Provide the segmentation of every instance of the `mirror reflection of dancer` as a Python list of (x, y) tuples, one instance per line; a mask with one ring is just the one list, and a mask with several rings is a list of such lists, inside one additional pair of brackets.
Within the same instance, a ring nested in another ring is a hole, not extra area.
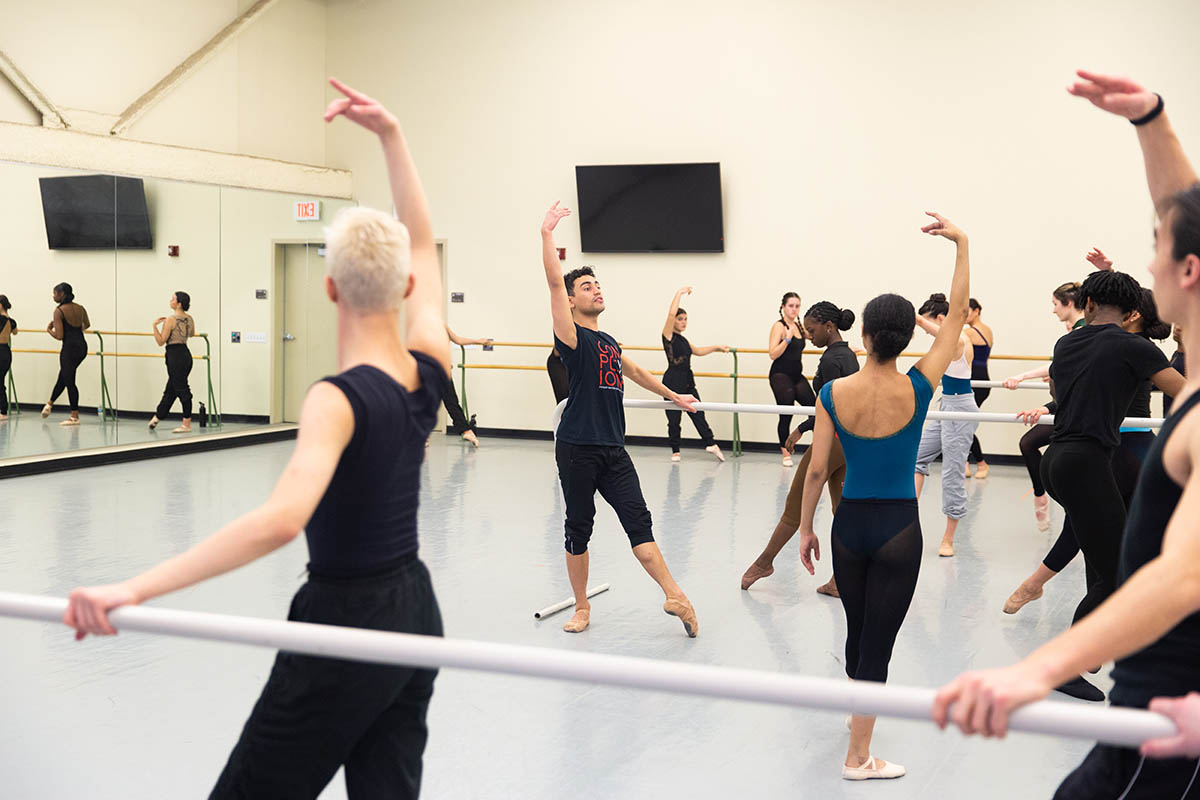
[[(1193, 378), (1176, 395), (1175, 409), (1161, 429), (1144, 464), (1121, 540), (1120, 587), (1087, 617), (1016, 664), (1005, 668), (965, 673), (938, 691), (931, 716), (941, 727), (953, 721), (963, 732), (1004, 737), (1012, 711), (1045, 697), (1062, 682), (1098, 664), (1117, 659), (1110, 698), (1113, 705), (1162, 711), (1182, 723), (1179, 735), (1144, 743), (1140, 749), (1097, 744), (1059, 787), (1055, 798), (1082, 800), (1119, 797), (1130, 800), (1194, 797), (1198, 774), (1195, 699), (1175, 702), (1162, 698), (1183, 697), (1200, 690), (1200, 414), (1200, 383)], [(1151, 194), (1159, 219), (1153, 260), (1149, 267), (1155, 298), (1163, 317), (1183, 325), (1188, 349), (1200, 347), (1200, 207), (1199, 181), (1163, 111), (1163, 99), (1129, 80), (1081, 71), (1070, 91), (1102, 109), (1135, 123)]]
[(40, 413), (43, 418), (49, 417), (53, 404), (65, 389), (70, 405), (70, 416), (61, 422), (61, 426), (76, 426), (80, 424), (79, 411), (79, 392), (76, 381), (77, 369), (87, 355), (87, 347), (83, 332), (91, 326), (86, 309), (75, 301), (71, 285), (64, 282), (55, 286), (52, 292), (53, 301), (57, 304), (52, 319), (45, 330), (54, 338), (62, 342), (59, 361), (60, 369), (56, 383), (47, 402)]
[[(921, 230), (954, 241), (957, 251), (946, 319), (927, 354), (902, 376), (896, 367), (896, 359), (912, 339), (916, 314), (910, 301), (890, 293), (872, 299), (863, 310), (862, 337), (868, 356), (859, 372), (823, 385), (817, 403), (811, 462), (805, 479), (801, 525), (803, 563), (821, 555), (813, 524), (820, 489), (830, 475), (830, 456), (836, 433), (845, 454), (846, 470), (842, 499), (834, 516), (831, 540), (835, 578), (847, 621), (846, 670), (849, 679), (885, 682), (894, 644), (915, 590), (922, 553), (922, 538), (913, 476), (922, 429), (935, 386), (953, 359), (967, 312), (969, 293), (969, 263), (967, 235), (942, 216), (930, 214), (937, 220)], [(848, 780), (898, 778), (906, 773), (902, 766), (875, 758), (869, 751), (875, 722), (874, 716), (851, 715), (850, 740), (841, 775)]]
[(0, 294), (0, 421), (8, 420), (9, 402), (7, 391), (7, 376), (12, 364), (11, 337), (17, 333), (17, 322), (7, 314), (13, 308), (6, 295)]
[[(661, 382), (673, 391), (700, 399), (691, 367), (691, 359), (693, 355), (700, 357), (716, 352), (729, 352), (730, 347), (721, 345), (692, 347), (684, 334), (688, 325), (688, 313), (679, 306), (683, 295), (692, 293), (690, 285), (677, 291), (672, 301), (662, 332), (662, 342), (668, 365)], [(712, 454), (721, 462), (725, 459), (701, 410), (688, 415), (701, 438), (706, 451)], [(666, 414), (668, 422), (668, 437), (672, 452), (671, 462), (680, 462), (682, 410), (667, 410)]]
[[(968, 328), (966, 332), (973, 348), (971, 381), (984, 381), (991, 380), (988, 365), (991, 352), (995, 344), (995, 336), (993, 330), (981, 320), (982, 306), (975, 298), (970, 298), (967, 322)], [(970, 457), (974, 459), (977, 467), (974, 477), (978, 479), (987, 479), (990, 470), (976, 434), (972, 439)], [(981, 408), (991, 392), (991, 387), (973, 388), (977, 408)], [(964, 477), (971, 477), (969, 463)]]
[[(779, 319), (773, 323), (769, 335), (768, 352), (772, 362), (769, 372), (769, 382), (776, 404), (812, 406), (815, 398), (812, 388), (802, 371), (802, 358), (805, 342), (804, 334), (799, 324), (801, 298), (794, 292), (787, 292), (782, 297), (779, 312)], [(782, 466), (793, 467), (792, 450), (786, 446), (793, 418), (791, 414), (778, 416), (777, 436), (782, 455)]]
[(580, 633), (590, 625), (590, 605), (587, 595), (589, 560), (588, 546), (594, 523), (596, 492), (615, 510), (632, 546), (633, 554), (666, 595), (663, 611), (680, 619), (689, 637), (698, 635), (698, 623), (694, 609), (670, 573), (652, 534), (652, 522), (633, 463), (624, 447), (625, 423), (623, 404), (624, 377), (694, 413), (694, 398), (672, 391), (622, 353), (616, 338), (598, 329), (598, 317), (606, 308), (599, 284), (591, 267), (583, 267), (562, 275), (553, 233), (560, 220), (571, 212), (555, 203), (547, 212), (541, 227), (543, 265), (550, 295), (555, 345), (569, 370), (570, 394), (556, 434), (555, 454), (566, 507), (565, 532), (566, 566), (575, 600), (575, 613), (563, 628), (566, 632)]
[(187, 343), (188, 339), (196, 335), (195, 321), (188, 312), (190, 308), (190, 294), (178, 290), (170, 296), (169, 307), (172, 312), (171, 316), (157, 318), (152, 325), (152, 331), (157, 344), (165, 347), (164, 356), (168, 374), (168, 380), (161, 399), (148, 425), (150, 430), (154, 430), (162, 419), (168, 415), (175, 400), (180, 399), (182, 418), (181, 425), (174, 429), (172, 433), (186, 433), (191, 431), (192, 399), (188, 378), (193, 366), (193, 358)]
[[(446, 385), (443, 400), (443, 404), (452, 421), (453, 430), (475, 447), (479, 448), (479, 441), (476, 433), (475, 414), (467, 419), (459, 401), (452, 379)], [(490, 338), (469, 338), (459, 337), (447, 326), (446, 330), (450, 340), (455, 345), (461, 346), (470, 345), (486, 345), (494, 340)]]
[[(824, 383), (858, 372), (859, 366), (858, 358), (841, 336), (841, 331), (849, 330), (856, 319), (852, 309), (842, 309), (832, 302), (822, 301), (809, 308), (803, 319), (804, 329), (813, 345), (824, 350), (813, 379), (813, 389), (819, 392)], [(810, 446), (806, 451), (793, 478), (785, 503), (785, 508), (765, 548), (742, 576), (741, 589), (748, 590), (756, 581), (774, 574), (773, 560), (800, 527), (805, 480), (813, 452)], [(840, 442), (835, 436), (830, 448), (828, 491), (834, 514), (840, 502), (845, 472), (845, 460)], [(814, 417), (808, 417), (792, 432), (787, 441), (788, 450), (794, 446), (803, 433), (814, 429)], [(836, 598), (838, 594), (835, 577), (818, 588), (816, 592)], [(804, 561), (804, 567), (813, 573), (811, 561)], [(806, 554), (809, 548), (802, 547)]]
[[(443, 627), (428, 571), (418, 557), (417, 505), (425, 439), (434, 426), (450, 363), (438, 261), (425, 195), (398, 121), (378, 102), (334, 80), (332, 84), (347, 97), (333, 101), (325, 114), (327, 122), (341, 115), (378, 135), (385, 156), (397, 217), (360, 206), (341, 211), (328, 231), (326, 293), (337, 306), (339, 374), (313, 384), (304, 400), (295, 450), (268, 501), (191, 549), (124, 583), (73, 590), (64, 620), (78, 635), (115, 633), (106, 614), (117, 606), (139, 603), (229, 571), (264, 556), (306, 533), (310, 552), (309, 577), (292, 602), (290, 620), (439, 636)], [(437, 670), (281, 653), (210, 798), (315, 798), (343, 764), (349, 797), (416, 798), (419, 794), (428, 707)], [(397, 317), (405, 306), (406, 328), (402, 340)]]

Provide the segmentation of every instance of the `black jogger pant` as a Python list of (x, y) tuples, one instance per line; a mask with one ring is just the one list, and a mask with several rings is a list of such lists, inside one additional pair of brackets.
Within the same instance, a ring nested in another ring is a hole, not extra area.
[(179, 399), (181, 403), (182, 415), (186, 420), (192, 417), (192, 394), (187, 380), (193, 366), (193, 361), (190, 351), (184, 343), (166, 345), (165, 356), (168, 378), (163, 394), (155, 413), (158, 418), (163, 419), (168, 415), (175, 400)]

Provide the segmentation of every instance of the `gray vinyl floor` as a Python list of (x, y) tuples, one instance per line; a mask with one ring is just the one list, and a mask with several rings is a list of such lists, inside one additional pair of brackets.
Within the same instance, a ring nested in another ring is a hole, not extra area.
[[(676, 620), (661, 613), (661, 596), (636, 563), (610, 509), (601, 505), (592, 550), (593, 582), (609, 581), (613, 589), (594, 600), (592, 629), (576, 637), (561, 632), (562, 616), (535, 623), (532, 611), (570, 595), (561, 557), (561, 510), (550, 443), (485, 439), (478, 452), (454, 438), (435, 435), (424, 471), (421, 514), (422, 556), (432, 571), (449, 637), (836, 677), (843, 677), (844, 618), (839, 604), (812, 591), (831, 571), (827, 560), (812, 579), (799, 566), (794, 547), (780, 557), (775, 575), (743, 593), (737, 582), (775, 524), (793, 473), (764, 453), (719, 464), (697, 449), (673, 466), (666, 449), (631, 448), (669, 566), (698, 609), (701, 637), (689, 641)], [(1005, 743), (966, 739), (923, 722), (880, 720), (873, 751), (909, 769), (900, 781), (852, 784), (839, 780), (846, 735), (840, 714), (443, 670), (432, 702), (423, 796), (429, 798), (821, 798), (1045, 798), (1090, 747), (1081, 741), (1013, 734)], [(0, 662), (0, 795), (6, 798), (178, 798), (206, 796), (270, 668), (271, 651), (132, 633), (75, 644), (66, 628), (0, 618), (4, 655)], [(294, 445), (279, 443), (0, 481), (0, 590), (62, 596), (78, 583), (116, 581), (176, 553), (265, 498)], [(897, 644), (889, 678), (895, 684), (937, 686), (966, 668), (1010, 663), (1065, 627), (1084, 583), (1079, 562), (1048, 586), (1046, 596), (1012, 617), (1001, 614), (1002, 601), (1043, 555), (1053, 536), (1036, 531), (1024, 470), (1003, 466), (970, 486), (971, 506), (954, 560), (936, 558), (942, 524), (936, 471), (921, 507), (926, 551), (915, 599)], [(299, 541), (247, 568), (158, 601), (159, 606), (281, 619), (302, 578), (306, 549)], [(823, 497), (817, 525), (827, 543), (829, 501)], [(340, 775), (321, 797), (345, 797)]]
[(172, 434), (173, 429), (180, 425), (178, 415), (165, 420), (153, 431), (148, 430), (148, 419), (125, 417), (115, 420), (104, 421), (96, 414), (83, 413), (79, 426), (61, 426), (61, 421), (67, 419), (68, 412), (56, 409), (50, 417), (43, 419), (37, 411), (25, 410), (0, 422), (0, 459), (53, 454), (120, 445), (131, 445), (246, 430), (263, 427), (263, 423), (225, 423), (219, 427), (200, 428), (198, 419), (193, 419), (193, 432), (185, 434)]

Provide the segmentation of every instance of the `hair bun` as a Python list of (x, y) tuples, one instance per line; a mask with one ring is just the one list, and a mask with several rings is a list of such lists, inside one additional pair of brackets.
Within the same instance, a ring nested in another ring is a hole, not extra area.
[(929, 296), (929, 301), (939, 303), (944, 303), (948, 302), (947, 297), (944, 293), (934, 293)]
[(847, 308), (840, 311), (840, 318), (838, 322), (838, 329), (844, 331), (849, 330), (855, 322), (856, 316), (852, 309)]

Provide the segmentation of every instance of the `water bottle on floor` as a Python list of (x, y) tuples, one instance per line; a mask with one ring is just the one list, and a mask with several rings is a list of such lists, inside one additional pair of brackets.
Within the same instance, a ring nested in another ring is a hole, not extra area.
[(200, 403), (198, 408), (199, 412), (199, 426), (204, 429), (207, 425), (207, 415), (205, 405), (202, 403)]

